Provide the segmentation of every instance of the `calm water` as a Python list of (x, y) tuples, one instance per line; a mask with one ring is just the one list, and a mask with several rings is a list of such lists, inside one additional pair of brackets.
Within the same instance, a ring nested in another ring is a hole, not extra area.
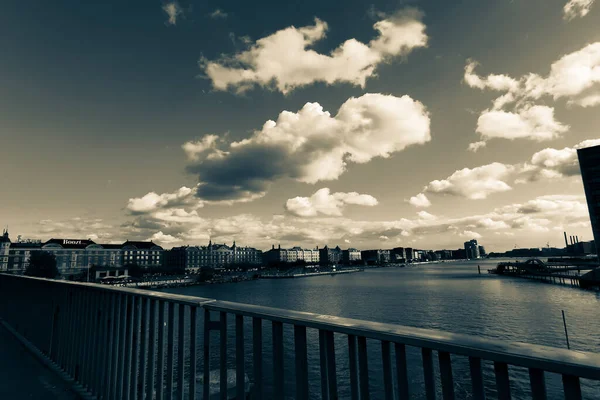
[[(315, 277), (290, 280), (262, 280), (239, 283), (170, 289), (169, 292), (296, 310), (468, 334), (489, 338), (566, 348), (561, 311), (566, 313), (571, 349), (600, 352), (600, 294), (564, 286), (496, 276), (487, 273), (499, 260), (475, 262), (449, 263), (401, 268), (384, 268), (346, 275)], [(347, 348), (346, 338), (341, 336), (336, 338), (336, 353), (340, 398), (349, 398)], [(375, 399), (383, 398), (381, 375), (381, 356), (379, 343), (369, 341), (369, 363), (371, 388)], [(320, 394), (318, 340), (317, 332), (309, 332), (309, 355), (311, 386), (311, 395), (318, 399)], [(423, 381), (419, 350), (408, 348), (408, 354), (412, 398), (423, 398)], [(461, 357), (452, 357), (457, 398), (469, 398), (470, 384), (467, 361)], [(292, 394), (294, 389), (293, 332), (289, 327), (285, 329), (286, 375), (286, 389)], [(514, 368), (511, 371), (513, 399), (529, 398), (527, 371)], [(548, 398), (562, 398), (560, 377), (548, 374)], [(270, 327), (265, 323), (263, 330), (265, 334), (265, 372), (270, 382)], [(600, 389), (596, 383), (582, 382), (585, 398), (600, 399)], [(484, 366), (489, 398), (495, 398), (492, 364)], [(249, 372), (251, 364), (251, 346), (248, 340), (246, 352)], [(251, 327), (249, 320), (245, 330), (250, 337)], [(481, 265), (482, 275), (477, 275), (477, 265)], [(230, 347), (234, 343), (231, 335)]]

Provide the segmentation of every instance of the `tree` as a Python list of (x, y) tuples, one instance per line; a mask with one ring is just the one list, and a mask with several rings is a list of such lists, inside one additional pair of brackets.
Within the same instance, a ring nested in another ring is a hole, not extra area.
[(24, 275), (30, 276), (53, 279), (60, 275), (56, 265), (56, 258), (54, 254), (48, 252), (42, 251), (37, 251), (32, 253), (29, 262), (29, 264), (25, 271)]

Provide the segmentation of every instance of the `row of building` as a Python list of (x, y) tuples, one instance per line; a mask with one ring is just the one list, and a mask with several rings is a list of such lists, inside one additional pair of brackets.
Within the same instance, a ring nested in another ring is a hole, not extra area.
[(477, 258), (483, 251), (481, 246), (475, 248), (479, 250), (474, 257), (468, 251), (466, 242), (464, 251), (441, 250), (437, 252), (399, 247), (387, 250), (360, 250), (352, 248), (342, 250), (339, 246), (332, 248), (326, 246), (322, 248), (307, 249), (300, 247), (284, 248), (272, 246), (270, 250), (263, 252), (257, 248), (237, 246), (235, 240), (231, 246), (209, 242), (208, 246), (182, 246), (166, 250), (151, 241), (127, 241), (121, 244), (101, 244), (88, 239), (51, 239), (45, 242), (31, 240), (12, 242), (6, 229), (0, 238), (0, 272), (22, 273), (27, 268), (32, 253), (38, 251), (46, 251), (55, 255), (59, 272), (64, 276), (75, 275), (93, 266), (97, 267), (116, 268), (133, 264), (143, 268), (162, 267), (195, 271), (205, 267), (220, 268), (239, 265), (269, 265), (300, 262), (313, 265), (350, 264), (362, 263), (373, 264), (396, 263), (442, 260), (455, 258)]
[(0, 272), (23, 273), (27, 267), (32, 254), (37, 251), (49, 252), (55, 256), (59, 272), (64, 276), (75, 275), (93, 266), (112, 267), (116, 268), (129, 264), (135, 264), (145, 268), (162, 266), (164, 249), (151, 241), (147, 242), (141, 241), (127, 241), (121, 244), (100, 244), (88, 239), (51, 239), (45, 242), (28, 240), (27, 241), (11, 242), (8, 231), (4, 230), (0, 240)]

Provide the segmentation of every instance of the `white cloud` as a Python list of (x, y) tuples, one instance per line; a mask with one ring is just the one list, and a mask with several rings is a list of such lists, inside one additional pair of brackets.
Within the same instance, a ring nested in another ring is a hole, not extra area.
[(482, 235), (478, 233), (473, 231), (466, 230), (462, 232), (461, 231), (460, 236), (461, 236), (472, 239), (481, 239), (482, 237)]
[(218, 18), (225, 19), (228, 17), (228, 13), (227, 13), (222, 10), (217, 8), (213, 12), (209, 14), (210, 17), (214, 19), (220, 19)]
[(434, 220), (438, 217), (425, 211), (419, 211), (417, 214), (420, 219), (427, 220)]
[(420, 193), (414, 196), (413, 196), (408, 200), (409, 204), (410, 204), (416, 207), (421, 207), (425, 208), (431, 206), (431, 203), (427, 197), (424, 193)]
[(589, 12), (595, 0), (569, 0), (565, 5), (563, 9), (564, 19), (571, 20), (577, 17), (582, 17), (586, 16)]
[(330, 84), (344, 82), (364, 87), (367, 78), (374, 76), (377, 66), (392, 57), (407, 56), (413, 49), (426, 46), (428, 40), (422, 20), (422, 13), (415, 9), (406, 9), (375, 23), (373, 27), (379, 34), (376, 38), (365, 44), (354, 39), (347, 40), (329, 54), (321, 54), (309, 48), (325, 37), (328, 27), (327, 23), (316, 18), (314, 25), (298, 28), (291, 26), (258, 40), (246, 51), (215, 61), (201, 60), (200, 65), (212, 82), (215, 89), (220, 90), (235, 88), (239, 93), (256, 85), (277, 89), (283, 93), (287, 93), (295, 88), (319, 82)]
[(530, 161), (521, 166), (519, 176), (518, 183), (521, 183), (534, 181), (568, 177), (580, 175), (580, 171), (577, 153), (577, 149), (600, 145), (600, 139), (584, 141), (572, 147), (566, 147), (562, 149), (547, 148), (537, 152), (531, 157)]
[(456, 171), (446, 179), (431, 181), (424, 189), (425, 192), (445, 194), (464, 197), (471, 199), (484, 199), (494, 193), (507, 191), (512, 189), (504, 180), (514, 171), (512, 166), (495, 162), (491, 164), (478, 167), (472, 169), (466, 168)]
[(310, 197), (297, 197), (287, 200), (285, 207), (288, 212), (301, 217), (313, 217), (318, 215), (341, 216), (344, 206), (349, 204), (353, 205), (374, 206), (378, 204), (377, 199), (370, 195), (353, 192), (346, 193), (342, 192), (330, 193), (330, 189), (326, 188), (322, 188), (317, 191)]
[(197, 191), (199, 198), (210, 201), (236, 201), (253, 199), (264, 195), (272, 181), (285, 177), (312, 184), (321, 181), (337, 179), (346, 169), (347, 163), (366, 163), (377, 157), (387, 158), (411, 145), (427, 143), (430, 139), (430, 121), (428, 113), (424, 105), (408, 96), (398, 97), (380, 94), (366, 94), (360, 97), (348, 99), (333, 117), (317, 103), (307, 103), (299, 112), (282, 111), (276, 121), (267, 121), (260, 130), (256, 130), (250, 138), (231, 143), (226, 152), (215, 147), (216, 140), (212, 134), (198, 142), (185, 143), (184, 148), (194, 162), (187, 168), (189, 172), (198, 174), (200, 184)]
[(164, 12), (168, 15), (168, 19), (166, 22), (167, 25), (176, 25), (177, 20), (178, 16), (183, 14), (183, 11), (177, 2), (171, 2), (164, 4), (162, 8)]
[(492, 107), (483, 111), (478, 120), (477, 131), (484, 141), (493, 138), (520, 139), (525, 138), (539, 141), (555, 139), (568, 131), (570, 127), (555, 120), (553, 107), (544, 105), (535, 105), (534, 102), (546, 97), (556, 101), (563, 99), (570, 105), (589, 107), (600, 105), (600, 41), (588, 45), (579, 50), (565, 55), (551, 65), (549, 74), (545, 77), (534, 73), (527, 74), (517, 79), (502, 75), (491, 74), (486, 77), (481, 77), (475, 73), (476, 62), (468, 60), (465, 70), (464, 80), (470, 87), (505, 92), (495, 99)]
[(481, 148), (485, 147), (486, 146), (486, 142), (484, 141), (477, 141), (479, 142), (474, 142), (469, 144), (468, 149), (469, 151), (476, 152)]
[(550, 107), (537, 105), (533, 106), (525, 106), (516, 113), (499, 110), (486, 110), (479, 116), (477, 127), (477, 131), (485, 141), (494, 138), (503, 138), (511, 140), (518, 139), (529, 139), (539, 141), (551, 140), (557, 138), (563, 133), (568, 131), (569, 127), (557, 122), (554, 118), (554, 109)]
[(215, 240), (232, 240), (265, 248), (278, 243), (287, 246), (296, 244), (313, 246), (319, 244), (350, 241), (360, 247), (364, 243), (376, 244), (382, 236), (399, 243), (406, 237), (427, 237), (453, 244), (452, 238), (463, 236), (468, 239), (484, 236), (503, 237), (511, 234), (526, 239), (533, 233), (550, 233), (555, 227), (570, 226), (589, 229), (589, 218), (584, 196), (551, 195), (538, 197), (523, 203), (516, 203), (494, 209), (488, 213), (455, 218), (449, 218), (421, 212), (413, 219), (383, 220), (356, 220), (322, 214), (317, 225), (312, 218), (297, 217), (291, 214), (274, 216), (266, 219), (248, 214), (237, 215), (221, 218), (202, 218), (195, 212), (186, 212), (176, 209), (136, 215), (134, 221), (125, 227), (127, 238), (137, 237), (143, 238), (164, 236), (164, 242), (180, 239), (182, 243), (206, 243), (211, 236)]
[(160, 244), (166, 244), (166, 245), (175, 243), (180, 242), (183, 240), (175, 237), (171, 235), (166, 235), (161, 231), (160, 231), (150, 236), (152, 237), (146, 239), (154, 242), (158, 242)]
[(184, 205), (189, 206), (195, 209), (203, 207), (204, 203), (198, 199), (194, 197), (194, 189), (185, 186), (172, 193), (166, 193), (158, 194), (154, 192), (150, 192), (140, 198), (130, 198), (127, 205), (128, 210), (133, 213), (146, 213), (168, 208), (178, 207)]

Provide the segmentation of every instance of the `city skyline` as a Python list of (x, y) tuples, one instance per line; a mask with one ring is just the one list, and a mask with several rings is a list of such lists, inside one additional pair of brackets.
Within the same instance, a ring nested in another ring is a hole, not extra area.
[[(0, 99), (3, 124), (0, 152), (0, 182), (3, 195), (0, 223), (26, 238), (89, 238), (96, 241), (152, 240), (164, 247), (234, 241), (258, 248), (326, 245), (362, 248), (418, 247), (425, 249), (453, 249), (472, 239), (485, 243), (487, 251), (503, 251), (517, 247), (562, 247), (564, 230), (578, 235), (581, 241), (593, 240), (577, 158), (577, 149), (599, 144), (600, 112), (600, 6), (593, 1), (537, 0), (526, 2), (483, 2), (471, 0), (456, 4), (432, 0), (391, 2), (351, 2), (341, 11), (321, 2), (284, 3), (260, 2), (248, 9), (243, 3), (141, 2), (118, 7), (116, 1), (97, 6), (68, 2), (33, 6), (9, 5), (3, 12), (8, 33), (0, 39), (10, 55), (0, 68), (5, 89)], [(244, 18), (251, 11), (257, 18)]]

